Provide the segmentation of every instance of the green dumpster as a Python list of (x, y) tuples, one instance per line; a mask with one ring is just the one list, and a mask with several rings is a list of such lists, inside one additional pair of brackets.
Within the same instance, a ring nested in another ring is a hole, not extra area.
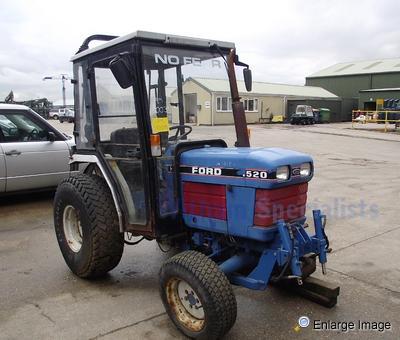
[(319, 109), (320, 113), (320, 122), (323, 123), (329, 123), (331, 118), (331, 113), (330, 109), (326, 108), (321, 108)]

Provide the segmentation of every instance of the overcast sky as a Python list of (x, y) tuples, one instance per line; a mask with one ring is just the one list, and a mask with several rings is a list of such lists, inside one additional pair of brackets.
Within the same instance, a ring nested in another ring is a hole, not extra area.
[[(240, 58), (251, 65), (254, 80), (295, 84), (304, 84), (304, 77), (337, 62), (382, 58), (400, 57), (400, 29), (398, 19), (400, 0), (364, 1), (321, 0), (317, 1), (265, 1), (216, 1), (201, 0), (193, 1), (157, 0), (103, 1), (47, 0), (41, 1), (1, 0), (0, 9), (0, 101), (12, 90), (18, 100), (46, 97), (53, 101), (61, 100), (61, 81), (42, 81), (42, 77), (64, 73), (71, 74), (72, 66), (69, 60), (79, 47), (85, 37), (97, 33), (122, 35), (138, 30), (144, 30), (220, 40), (235, 41)], [(72, 88), (69, 83), (67, 97), (72, 98)]]

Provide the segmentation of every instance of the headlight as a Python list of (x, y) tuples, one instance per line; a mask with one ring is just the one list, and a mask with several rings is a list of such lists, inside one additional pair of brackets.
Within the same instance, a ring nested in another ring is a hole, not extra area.
[(311, 173), (311, 164), (309, 163), (303, 163), (302, 165), (301, 163), (300, 170), (300, 175), (304, 177), (309, 176)]
[(281, 166), (277, 168), (276, 173), (276, 178), (279, 180), (287, 180), (289, 177), (289, 167), (287, 166)]

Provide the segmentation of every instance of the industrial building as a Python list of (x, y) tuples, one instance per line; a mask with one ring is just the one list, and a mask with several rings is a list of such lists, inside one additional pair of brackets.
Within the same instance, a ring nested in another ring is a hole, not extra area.
[(349, 115), (352, 109), (373, 110), (377, 110), (377, 98), (380, 103), (387, 99), (400, 99), (400, 58), (393, 58), (391, 59), (385, 59), (339, 63), (326, 68), (306, 77), (306, 85), (311, 86), (319, 86), (339, 96), (343, 101), (343, 115)]
[[(316, 100), (325, 103), (329, 101), (336, 102), (340, 99), (336, 95), (320, 87), (279, 84), (260, 82), (253, 82), (253, 87), (251, 92), (247, 92), (243, 81), (238, 81), (238, 88), (243, 101), (247, 120), (248, 123), (256, 123), (268, 121), (272, 116), (281, 116), (286, 117), (295, 110), (288, 105), (292, 101)], [(233, 124), (229, 83), (226, 79), (195, 78), (187, 78), (183, 85), (185, 118), (185, 122), (203, 125)], [(176, 124), (179, 122), (177, 105), (171, 105), (172, 117), (172, 123)], [(174, 103), (178, 102), (176, 90), (171, 93), (170, 103)]]

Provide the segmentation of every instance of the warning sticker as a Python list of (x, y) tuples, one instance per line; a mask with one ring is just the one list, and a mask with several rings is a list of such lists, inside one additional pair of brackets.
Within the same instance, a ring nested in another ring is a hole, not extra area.
[(169, 126), (168, 117), (155, 117), (151, 119), (153, 133), (166, 132), (170, 131), (169, 130)]

